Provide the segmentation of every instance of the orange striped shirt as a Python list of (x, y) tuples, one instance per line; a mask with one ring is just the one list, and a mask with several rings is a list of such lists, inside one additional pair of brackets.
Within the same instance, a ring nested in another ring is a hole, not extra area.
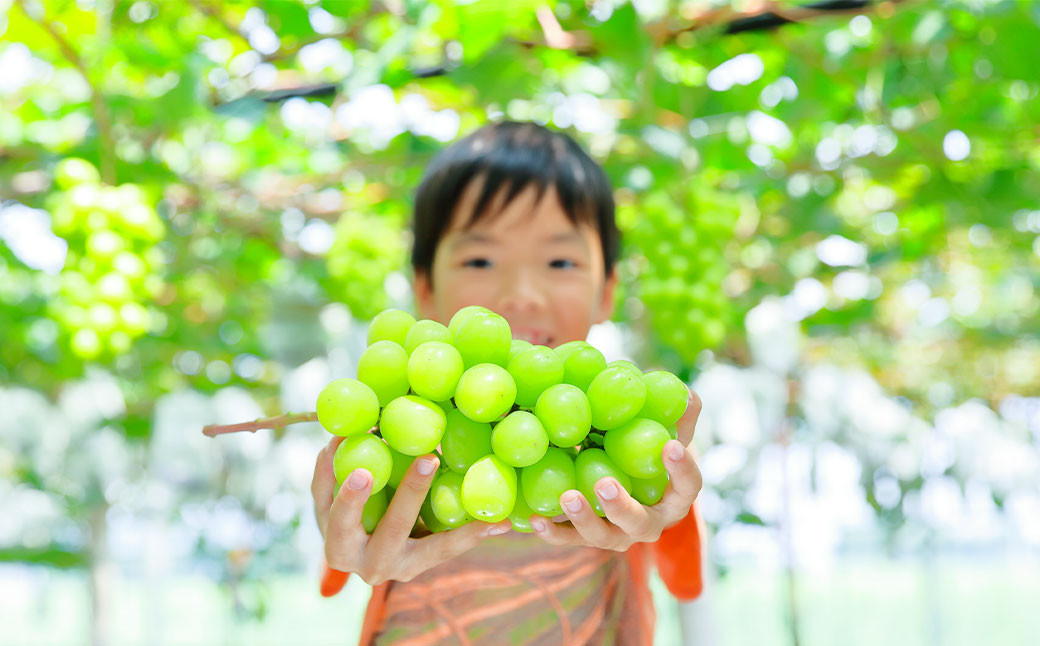
[[(602, 644), (641, 645), (652, 643), (655, 615), (647, 580), (647, 567), (653, 558), (666, 585), (679, 599), (695, 598), (701, 591), (699, 528), (693, 512), (674, 527), (667, 529), (656, 544), (636, 544), (624, 554), (586, 547), (556, 547), (530, 535), (512, 533), (489, 539), (464, 555), (428, 570), (409, 582), (391, 582), (375, 587), (368, 607), (360, 641), (361, 646), (427, 646), (438, 644), (524, 646), (567, 644), (597, 646)], [(322, 583), (322, 595), (335, 594), (347, 578), (339, 572), (327, 571)]]

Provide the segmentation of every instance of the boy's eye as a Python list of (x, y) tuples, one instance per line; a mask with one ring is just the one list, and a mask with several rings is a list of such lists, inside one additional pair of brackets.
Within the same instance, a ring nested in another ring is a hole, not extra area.
[(572, 260), (566, 259), (556, 259), (550, 262), (550, 266), (553, 268), (558, 269), (572, 268), (576, 266)]
[(472, 258), (464, 261), (463, 264), (464, 267), (486, 268), (491, 266), (491, 262), (486, 258)]

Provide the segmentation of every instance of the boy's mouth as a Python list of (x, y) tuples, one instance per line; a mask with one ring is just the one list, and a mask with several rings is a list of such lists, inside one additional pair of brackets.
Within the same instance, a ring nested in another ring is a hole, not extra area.
[(533, 328), (513, 327), (512, 332), (513, 338), (523, 340), (536, 345), (543, 345), (552, 347), (553, 337), (539, 330)]

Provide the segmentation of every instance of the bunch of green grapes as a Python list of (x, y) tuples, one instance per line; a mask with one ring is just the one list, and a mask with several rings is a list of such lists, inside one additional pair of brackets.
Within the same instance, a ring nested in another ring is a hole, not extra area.
[(68, 242), (66, 262), (60, 276), (60, 297), (49, 305), (50, 314), (67, 332), (67, 344), (76, 356), (86, 360), (117, 355), (129, 350), (133, 340), (149, 331), (151, 315), (149, 305), (162, 286), (161, 274), (162, 256), (156, 245), (165, 236), (165, 228), (143, 190), (133, 184), (110, 186), (101, 184), (98, 172), (89, 162), (75, 158), (66, 158), (55, 168), (55, 181), (62, 190), (56, 193), (51, 206), (54, 231)]
[(431, 320), (416, 321), (408, 312), (388, 309), (375, 317), (370, 327), (367, 348), (358, 362), (357, 377), (333, 380), (321, 391), (316, 404), (318, 420), (330, 433), (345, 436), (333, 459), (338, 484), (356, 468), (365, 467), (373, 476), (372, 496), (366, 505), (363, 524), (371, 532), (415, 456), (436, 452), (442, 464), (419, 516), (431, 532), (457, 527), (474, 520), (492, 523), (509, 518), (515, 530), (531, 532), (529, 517), (536, 513), (550, 518), (561, 513), (560, 496), (569, 489), (580, 490), (599, 515), (604, 515), (592, 488), (601, 477), (612, 476), (642, 504), (653, 505), (661, 499), (669, 479), (661, 458), (664, 443), (677, 436), (676, 424), (687, 408), (689, 391), (679, 378), (666, 371), (643, 372), (629, 361), (607, 363), (600, 351), (584, 341), (568, 342), (554, 349), (512, 338), (507, 320), (486, 308), (471, 306), (458, 311), (447, 326)]
[(730, 270), (722, 249), (733, 237), (733, 229), (736, 218), (732, 205), (692, 200), (690, 209), (686, 211), (663, 193), (656, 193), (628, 208), (639, 212), (619, 214), (619, 221), (631, 224), (625, 232), (626, 239), (635, 253), (639, 270), (633, 290), (646, 306), (655, 335), (687, 361), (693, 361), (701, 350), (715, 346), (723, 340), (734, 316), (721, 284)]
[(336, 226), (334, 241), (326, 256), (327, 270), (333, 282), (337, 298), (346, 304), (355, 316), (362, 319), (369, 319), (388, 306), (384, 283), (390, 273), (401, 268), (405, 247), (401, 227), (389, 217), (372, 215), (350, 214), (341, 217)]

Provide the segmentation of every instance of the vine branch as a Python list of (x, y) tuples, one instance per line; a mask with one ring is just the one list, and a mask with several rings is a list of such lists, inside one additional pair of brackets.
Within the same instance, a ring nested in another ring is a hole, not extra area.
[(17, 4), (29, 19), (41, 27), (57, 44), (62, 54), (79, 72), (90, 89), (92, 109), (97, 126), (100, 146), (99, 157), (102, 178), (108, 185), (115, 185), (117, 181), (114, 144), (111, 129), (111, 123), (99, 88), (93, 81), (83, 60), (69, 42), (47, 18), (45, 14), (38, 17), (25, 6), (25, 0), (16, 0)]
[(288, 425), (297, 423), (317, 421), (317, 415), (314, 411), (305, 413), (290, 413), (268, 418), (258, 419), (254, 421), (225, 425), (207, 425), (202, 430), (203, 434), (212, 437), (223, 434), (239, 432), (255, 432), (260, 429), (280, 429)]

